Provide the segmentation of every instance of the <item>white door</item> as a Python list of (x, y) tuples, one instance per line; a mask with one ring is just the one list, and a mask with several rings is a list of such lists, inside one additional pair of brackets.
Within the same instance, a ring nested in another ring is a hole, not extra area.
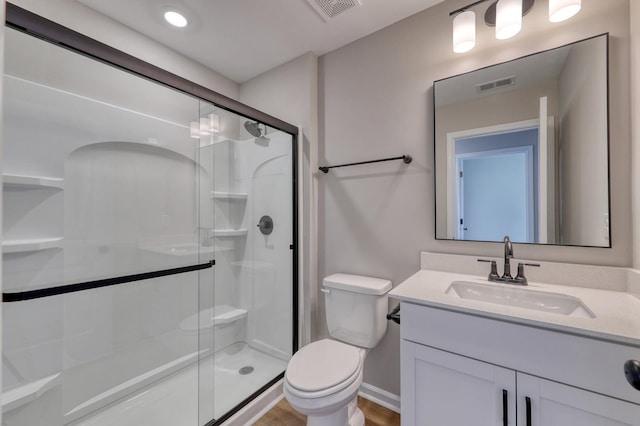
[(517, 372), (518, 400), (518, 426), (640, 426), (640, 406), (580, 389)]
[(459, 239), (481, 241), (500, 241), (507, 234), (513, 242), (535, 242), (534, 226), (535, 222), (533, 168), (533, 148), (528, 146), (480, 152), (458, 156), (459, 195), (460, 199), (458, 205)]
[(515, 371), (402, 340), (402, 426), (418, 426), (516, 426), (515, 399)]

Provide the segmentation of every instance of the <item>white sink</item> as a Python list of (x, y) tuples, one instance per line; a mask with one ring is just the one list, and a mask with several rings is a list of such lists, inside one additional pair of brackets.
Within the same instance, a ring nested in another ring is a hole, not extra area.
[(518, 287), (508, 284), (482, 283), (462, 281), (453, 281), (446, 291), (447, 295), (460, 298), (540, 311), (561, 315), (586, 318), (595, 318), (596, 316), (579, 298), (564, 294), (539, 291), (526, 287)]

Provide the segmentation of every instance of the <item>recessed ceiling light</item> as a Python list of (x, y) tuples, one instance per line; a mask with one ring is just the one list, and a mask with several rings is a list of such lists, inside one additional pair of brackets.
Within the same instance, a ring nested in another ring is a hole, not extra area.
[(171, 25), (179, 28), (183, 28), (187, 26), (188, 22), (186, 18), (181, 14), (175, 11), (170, 11), (164, 12), (164, 17), (167, 22)]

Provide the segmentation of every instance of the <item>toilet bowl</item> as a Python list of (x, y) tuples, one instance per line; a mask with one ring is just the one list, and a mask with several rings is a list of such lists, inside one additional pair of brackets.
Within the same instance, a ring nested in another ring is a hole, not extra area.
[[(308, 425), (321, 426), (341, 425), (360, 426), (364, 425), (364, 418), (361, 414), (362, 423), (355, 423), (349, 420), (358, 410), (355, 401), (363, 376), (363, 365), (366, 351), (334, 340), (325, 339), (310, 344), (301, 349), (290, 361), (285, 375), (284, 392), (286, 398), (292, 407), (297, 411), (308, 416)], [(349, 404), (354, 401), (353, 407), (349, 411)]]
[(386, 331), (387, 292), (391, 289), (391, 281), (344, 274), (334, 274), (324, 279), (325, 306), (327, 310), (329, 332), (332, 338), (313, 342), (299, 350), (290, 360), (285, 373), (284, 388), (284, 396), (295, 410), (307, 416), (307, 425), (316, 426), (364, 426), (364, 416), (357, 406), (357, 394), (362, 381), (364, 363), (368, 349), (376, 346)]

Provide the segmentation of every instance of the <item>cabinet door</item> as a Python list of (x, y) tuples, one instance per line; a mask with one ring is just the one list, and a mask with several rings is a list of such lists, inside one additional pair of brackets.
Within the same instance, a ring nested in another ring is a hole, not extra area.
[(512, 426), (516, 426), (515, 403), (515, 372), (510, 370), (450, 353), (402, 340), (401, 347), (402, 366), (401, 377), (402, 409), (401, 413), (402, 425), (407, 426)]
[(634, 404), (580, 389), (517, 372), (518, 400), (518, 426), (635, 426), (640, 425), (640, 405)]

